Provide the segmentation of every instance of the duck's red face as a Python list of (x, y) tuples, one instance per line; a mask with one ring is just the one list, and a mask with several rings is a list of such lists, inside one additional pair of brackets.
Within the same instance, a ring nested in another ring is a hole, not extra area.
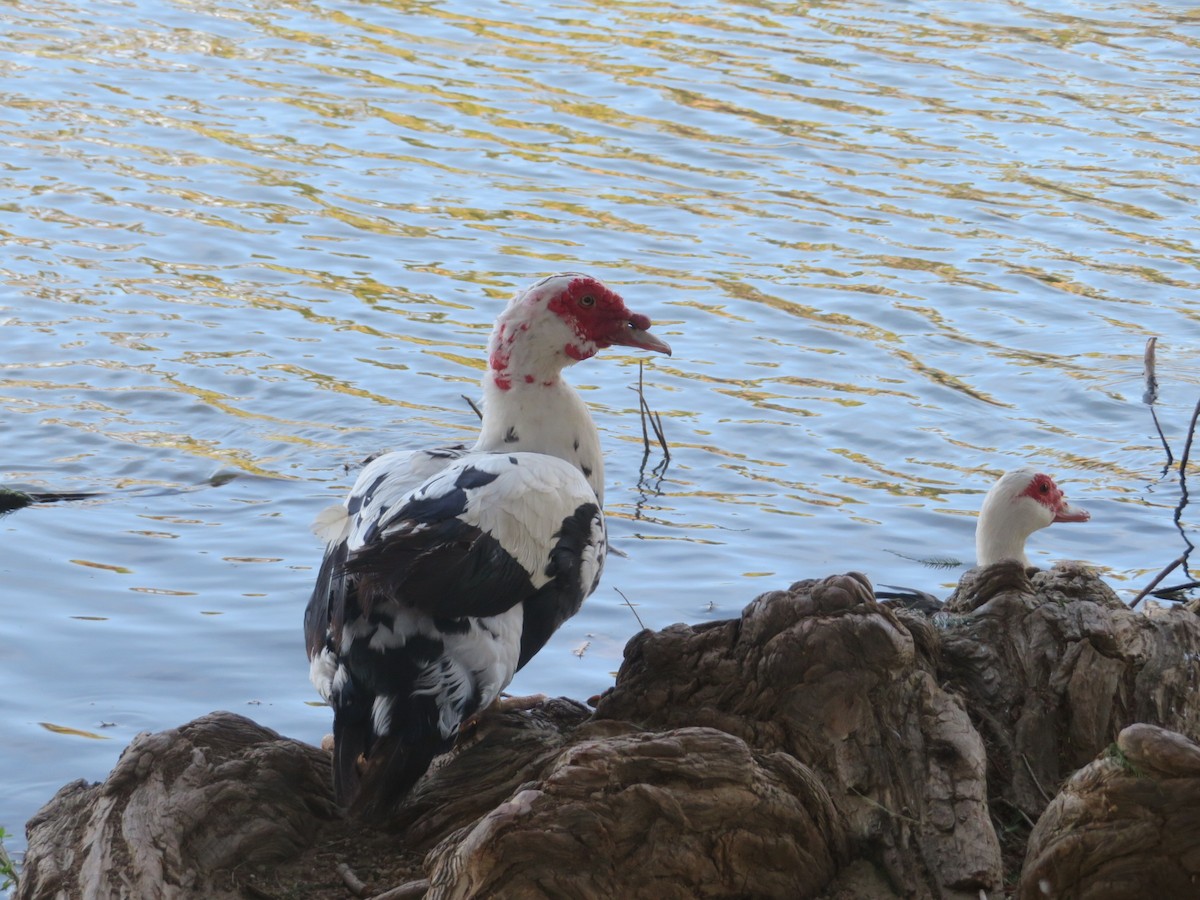
[(569, 323), (580, 340), (567, 345), (564, 349), (568, 356), (577, 360), (589, 358), (598, 350), (614, 345), (623, 345), (670, 354), (671, 350), (668, 344), (656, 335), (650, 333), (651, 322), (647, 316), (630, 312), (620, 296), (597, 280), (586, 276), (577, 276), (568, 282), (547, 304), (547, 308)]
[(1083, 522), (1090, 520), (1090, 513), (1081, 508), (1072, 506), (1066, 499), (1064, 494), (1049, 475), (1038, 473), (1030, 481), (1022, 495), (1030, 497), (1050, 510), (1053, 522)]

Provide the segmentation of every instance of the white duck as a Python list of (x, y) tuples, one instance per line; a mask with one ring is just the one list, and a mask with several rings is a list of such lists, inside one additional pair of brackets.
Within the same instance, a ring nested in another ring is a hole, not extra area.
[(490, 341), (481, 431), (475, 446), (384, 454), (363, 469), (344, 504), (322, 514), (317, 522), (329, 544), (304, 618), (312, 682), (334, 709), (334, 782), (338, 802), (364, 818), (385, 816), (425, 772), (434, 756), (450, 747), (462, 722), (491, 703), (524, 665), (597, 586), (607, 549), (603, 513), (603, 465), (598, 432), (580, 395), (561, 378), (563, 369), (614, 344), (670, 354), (669, 345), (648, 331), (651, 320), (628, 310), (620, 296), (593, 277), (571, 273), (547, 277), (516, 295), (497, 319)]
[[(1063, 492), (1048, 475), (1032, 467), (1022, 467), (1005, 473), (997, 480), (984, 499), (976, 525), (976, 565), (980, 568), (1005, 560), (1014, 560), (1027, 569), (1030, 565), (1025, 553), (1026, 540), (1034, 532), (1056, 522), (1082, 522), (1090, 520), (1090, 513), (1067, 502)], [(882, 584), (875, 587), (876, 599), (900, 607), (934, 613), (943, 607), (942, 601), (927, 592), (911, 588)], [(947, 602), (953, 604), (962, 588), (958, 588)], [(974, 581), (975, 575), (972, 571), (962, 577)]]
[(1029, 567), (1025, 551), (1026, 540), (1034, 532), (1057, 522), (1084, 522), (1090, 520), (1090, 513), (1084, 509), (1071, 505), (1050, 476), (1033, 467), (1022, 467), (1004, 473), (987, 494), (982, 505), (976, 528), (976, 562), (980, 568), (1010, 558)]

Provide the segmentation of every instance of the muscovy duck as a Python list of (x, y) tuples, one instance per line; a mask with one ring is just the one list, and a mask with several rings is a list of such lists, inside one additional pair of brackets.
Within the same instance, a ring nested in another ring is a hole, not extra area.
[[(976, 525), (976, 566), (981, 568), (1006, 559), (1015, 560), (1028, 569), (1030, 565), (1025, 553), (1026, 540), (1035, 531), (1057, 522), (1082, 522), (1090, 520), (1090, 512), (1067, 502), (1065, 495), (1050, 476), (1032, 467), (1023, 467), (1003, 473), (985, 497)], [(911, 588), (880, 584), (875, 586), (875, 598), (895, 606), (932, 614), (942, 608), (943, 602), (927, 592)]]
[(1090, 519), (1089, 511), (1069, 504), (1062, 491), (1050, 476), (1032, 467), (1023, 467), (1006, 472), (998, 479), (984, 499), (976, 528), (976, 564), (981, 567), (1006, 559), (1013, 559), (1029, 567), (1025, 551), (1026, 540), (1033, 532), (1057, 522), (1084, 522)]
[(365, 466), (344, 503), (318, 516), (318, 526), (328, 545), (304, 619), (311, 681), (334, 710), (334, 782), (337, 801), (357, 818), (380, 819), (394, 809), (438, 755), (451, 747), (462, 723), (489, 705), (598, 584), (607, 549), (603, 512), (603, 464), (598, 433), (582, 397), (562, 377), (562, 370), (614, 344), (671, 354), (667, 343), (649, 331), (649, 318), (630, 312), (619, 295), (594, 278), (572, 273), (549, 276), (515, 295), (497, 320), (490, 339), (480, 436), (474, 446), (387, 453)]

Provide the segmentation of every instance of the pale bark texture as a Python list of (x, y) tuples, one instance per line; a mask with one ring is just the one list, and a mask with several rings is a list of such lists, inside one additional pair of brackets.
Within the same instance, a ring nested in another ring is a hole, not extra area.
[(1064, 779), (1110, 745), (1124, 726), (1138, 722), (1158, 725), (1189, 735), (1200, 735), (1200, 618), (1187, 610), (1171, 609), (1152, 614), (1126, 608), (1101, 580), (1079, 564), (1062, 564), (1048, 571), (1034, 571), (1032, 581), (1016, 563), (1000, 563), (965, 577), (950, 602), (941, 643), (942, 671), (963, 694), (988, 748), (988, 788), (999, 815), (1007, 808), (1036, 820)]
[(1140, 900), (1144, 898), (1187, 898), (1200, 896), (1200, 746), (1178, 734), (1140, 723), (1123, 730), (1114, 749), (1074, 774), (1049, 806), (1031, 835), (1019, 890), (1021, 900)]
[(29, 844), (20, 881), (21, 897), (124, 897), (135, 898), (216, 896), (210, 873), (246, 865), (270, 864), (290, 857), (312, 843), (323, 823), (337, 817), (330, 791), (329, 754), (283, 737), (242, 717), (218, 712), (167, 732), (140, 735), (129, 745), (105, 783), (89, 786), (80, 780), (67, 785), (26, 825)]
[(343, 820), (331, 802), (328, 753), (286, 739), (232, 714), (213, 714), (176, 730), (137, 737), (103, 785), (68, 784), (31, 822), (20, 898), (332, 897), (521, 898), (809, 898), (824, 900), (1002, 897), (1019, 888), (1021, 897), (1122, 898), (1127, 887), (1155, 885), (1155, 896), (1200, 896), (1200, 749), (1190, 742), (1200, 737), (1200, 619), (1192, 610), (1130, 611), (1097, 579), (1079, 565), (1032, 573), (1006, 563), (968, 574), (945, 609), (930, 614), (880, 605), (865, 577), (853, 574), (800, 582), (756, 598), (737, 619), (640, 633), (629, 642), (616, 683), (589, 708), (564, 698), (489, 715), (426, 775), (383, 831)]
[(849, 575), (796, 583), (789, 590), (762, 594), (737, 619), (699, 627), (676, 626), (657, 633), (643, 632), (631, 641), (615, 687), (600, 698), (595, 716), (632, 721), (650, 729), (700, 725), (735, 734), (754, 747), (788, 754), (817, 770), (846, 821), (855, 855), (876, 864), (902, 896), (977, 897), (980, 889), (991, 890), (1000, 883), (1000, 850), (987, 809), (984, 748), (961, 700), (939, 687), (931, 657), (890, 609), (875, 602), (868, 582), (861, 576)]

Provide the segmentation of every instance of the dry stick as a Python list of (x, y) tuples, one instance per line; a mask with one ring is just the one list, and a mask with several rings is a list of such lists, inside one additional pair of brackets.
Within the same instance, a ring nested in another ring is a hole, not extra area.
[(643, 362), (639, 359), (639, 380), (637, 389), (643, 434), (644, 452), (643, 464), (650, 451), (649, 437), (646, 423), (648, 419), (666, 459), (670, 460), (670, 453), (660, 415), (650, 409), (645, 399), (643, 378), (644, 370)]
[(924, 824), (912, 817), (896, 812), (853, 787), (848, 788), (851, 793), (882, 811), (892, 818), (909, 822), (915, 824)]
[(622, 598), (625, 604), (630, 608), (638, 622), (642, 630), (646, 630), (646, 627), (642, 621), (634, 606), (620, 589), (614, 587), (614, 589)]
[(1187, 557), (1195, 547), (1189, 539), (1181, 521), (1184, 508), (1188, 505), (1189, 498), (1187, 482), (1187, 468), (1198, 419), (1200, 419), (1200, 400), (1198, 400), (1193, 412), (1179, 466), (1180, 501), (1175, 508), (1173, 520), (1176, 527), (1179, 531), (1187, 548), (1181, 556), (1181, 560), (1186, 574), (1188, 574)]
[(471, 398), (464, 394), (460, 394), (460, 396), (470, 407), (475, 413), (480, 420), (482, 420), (482, 412)]
[(1034, 784), (1046, 802), (1050, 802), (1052, 798), (1045, 790), (1040, 783), (1026, 755), (1022, 753), (1021, 758)]
[(1156, 347), (1157, 337), (1151, 337), (1147, 341), (1144, 353), (1144, 359), (1145, 389), (1143, 397), (1143, 402), (1150, 406), (1153, 421), (1167, 458), (1161, 475), (1165, 475), (1173, 460), (1173, 455), (1157, 417), (1155, 405), (1157, 398), (1156, 355)]
[(358, 878), (347, 863), (343, 862), (337, 864), (336, 871), (352, 894), (357, 897), (364, 898), (374, 895), (375, 891), (367, 886), (363, 881)]
[[(1200, 416), (1200, 401), (1198, 401), (1193, 414), (1180, 463), (1180, 479), (1181, 499), (1175, 510), (1173, 519), (1187, 546), (1185, 552), (1161, 571), (1149, 585), (1140, 592), (1130, 604), (1130, 609), (1134, 608), (1171, 572), (1181, 564), (1186, 564), (1187, 557), (1193, 547), (1181, 525), (1182, 510), (1187, 504), (1188, 498), (1186, 478), (1186, 469), (1197, 421)], [(1157, 398), (1157, 379), (1155, 370), (1157, 337), (1150, 337), (1147, 341), (1144, 353), (1145, 391), (1142, 400), (1150, 405), (1153, 421), (1167, 457), (1161, 474), (1165, 475), (1173, 461), (1173, 455), (1157, 418), (1154, 404)]]
[(1192, 444), (1197, 424), (1198, 418), (1200, 418), (1200, 400), (1198, 400), (1193, 412), (1190, 423), (1188, 434), (1180, 462), (1180, 470), (1181, 484), (1186, 475), (1186, 470)]
[(1133, 599), (1133, 603), (1129, 605), (1130, 610), (1141, 602), (1141, 599), (1154, 589), (1158, 587), (1158, 583), (1177, 569), (1187, 560), (1189, 554), (1185, 553), (1180, 558), (1176, 559), (1174, 563), (1170, 563), (1165, 569), (1155, 576), (1153, 581), (1145, 587), (1141, 589), (1141, 593)]
[(1153, 580), (1149, 585), (1140, 592), (1130, 604), (1130, 609), (1135, 608), (1142, 599), (1148, 594), (1169, 574), (1177, 567), (1185, 562), (1187, 557), (1187, 552), (1185, 554), (1176, 559), (1163, 569)]
[(637, 392), (639, 400), (639, 406), (643, 437), (644, 450), (643, 465), (650, 452), (650, 447), (648, 436), (646, 421), (647, 406), (644, 397), (644, 386), (643, 382), (644, 368), (643, 360), (639, 360), (639, 378)]
[[(1174, 521), (1182, 534), (1181, 516), (1188, 499), (1186, 479), (1188, 462), (1198, 418), (1200, 418), (1200, 402), (1198, 400), (1190, 422), (1188, 434), (1180, 461), (1180, 471), (1181, 503), (1175, 508)], [(1165, 567), (1135, 598), (1130, 605), (1131, 609), (1136, 607), (1141, 600), (1157, 587), (1160, 582), (1176, 568), (1186, 563), (1193, 546), (1184, 533), (1184, 540), (1188, 547), (1183, 554)]]
[(656, 436), (663, 451), (666, 460), (670, 461), (670, 451), (665, 436), (661, 420), (661, 416), (656, 412), (651, 412), (651, 421), (653, 425)]
[(998, 797), (997, 800), (1005, 804), (1017, 813), (1028, 825), (1032, 830), (1035, 826), (1034, 821), (1016, 804), (1002, 797)]
[(1143, 402), (1150, 406), (1156, 402), (1158, 384), (1155, 370), (1157, 337), (1150, 337), (1147, 341), (1144, 353), (1144, 363), (1145, 389), (1143, 397)]

